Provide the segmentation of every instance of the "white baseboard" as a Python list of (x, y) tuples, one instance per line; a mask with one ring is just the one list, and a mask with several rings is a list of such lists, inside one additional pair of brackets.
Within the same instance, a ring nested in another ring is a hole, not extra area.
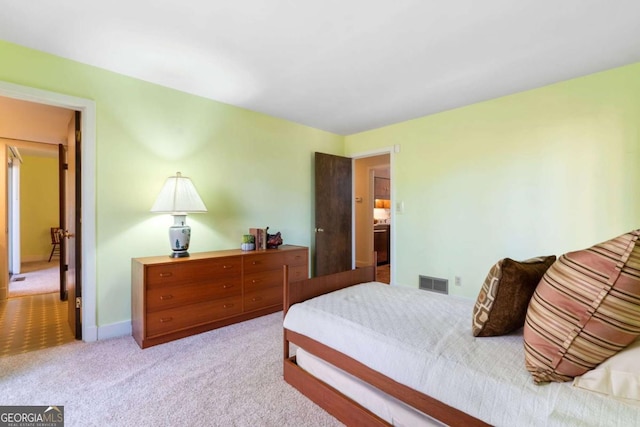
[(91, 327), (83, 327), (83, 331), (82, 335), (83, 335), (82, 341), (87, 342), (93, 342), (97, 341), (98, 337), (98, 331), (97, 327), (93, 326)]
[(98, 327), (97, 332), (97, 340), (102, 340), (124, 336), (132, 335), (132, 330), (131, 321), (126, 321), (112, 324)]

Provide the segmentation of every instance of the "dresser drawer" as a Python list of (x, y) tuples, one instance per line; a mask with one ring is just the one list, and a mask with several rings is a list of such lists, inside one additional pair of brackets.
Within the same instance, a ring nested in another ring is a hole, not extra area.
[(221, 278), (241, 277), (241, 260), (237, 257), (232, 257), (210, 260), (196, 260), (196, 261), (148, 266), (146, 269), (146, 284), (149, 289), (155, 287), (179, 283), (199, 281), (212, 277)]
[(243, 281), (245, 293), (265, 287), (278, 286), (283, 287), (283, 274), (282, 270), (278, 269), (276, 270), (272, 270), (261, 272), (246, 274)]
[(282, 286), (274, 285), (267, 286), (247, 292), (245, 290), (244, 300), (243, 298), (244, 311), (251, 311), (276, 305), (280, 305), (282, 308), (283, 298), (283, 291)]
[(274, 270), (282, 270), (282, 267), (285, 263), (285, 259), (284, 252), (278, 254), (277, 250), (273, 250), (273, 252), (254, 254), (245, 256), (243, 262), (243, 270), (245, 274), (259, 271)]
[(291, 266), (306, 266), (308, 263), (308, 252), (305, 250), (297, 250), (295, 251), (290, 251), (284, 252), (284, 259), (285, 257), (284, 264)]
[(156, 311), (189, 304), (207, 301), (212, 299), (223, 298), (241, 295), (241, 282), (239, 278), (233, 278), (225, 280), (216, 280), (194, 283), (187, 283), (157, 287), (149, 290), (146, 295), (146, 307), (147, 311)]
[[(307, 265), (305, 264), (306, 265), (289, 267), (289, 282), (293, 282), (306, 279), (309, 278), (308, 269)], [(281, 275), (281, 281), (282, 279), (282, 273)]]
[(193, 327), (216, 320), (236, 315), (242, 313), (242, 296), (236, 296), (193, 304), (156, 312), (147, 313), (146, 325), (147, 337), (151, 337)]

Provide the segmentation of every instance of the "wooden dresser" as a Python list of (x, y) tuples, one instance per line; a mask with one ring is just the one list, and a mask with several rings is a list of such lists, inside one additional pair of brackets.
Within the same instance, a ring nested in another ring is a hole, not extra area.
[(132, 331), (134, 339), (143, 348), (159, 344), (282, 310), (283, 298), (283, 265), (289, 265), (291, 281), (308, 279), (308, 247), (284, 245), (276, 249), (252, 251), (230, 250), (190, 254), (189, 258), (172, 258), (165, 256), (138, 258), (132, 259)]

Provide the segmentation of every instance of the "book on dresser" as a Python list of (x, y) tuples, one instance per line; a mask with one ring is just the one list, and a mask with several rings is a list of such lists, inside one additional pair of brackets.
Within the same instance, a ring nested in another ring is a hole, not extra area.
[(250, 228), (249, 233), (254, 236), (255, 249), (266, 249), (266, 244), (268, 236), (267, 229), (265, 228)]
[(282, 310), (283, 296), (283, 265), (289, 265), (289, 280), (294, 281), (308, 278), (308, 247), (283, 245), (276, 249), (249, 251), (233, 250), (193, 253), (187, 258), (171, 258), (167, 256), (132, 258), (132, 289), (131, 293), (132, 315), (132, 334), (136, 342), (143, 348), (159, 344)]

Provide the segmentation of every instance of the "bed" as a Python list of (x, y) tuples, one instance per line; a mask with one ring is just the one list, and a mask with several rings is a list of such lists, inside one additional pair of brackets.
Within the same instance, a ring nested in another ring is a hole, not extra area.
[(521, 332), (499, 337), (475, 339), (470, 332), (470, 314), (474, 303), (467, 299), (375, 282), (375, 266), (289, 283), (287, 266), (284, 270), (284, 380), (347, 425), (459, 425), (470, 426), (493, 425), (622, 425), (640, 425), (640, 406), (574, 387), (569, 383), (534, 384), (525, 368)]

